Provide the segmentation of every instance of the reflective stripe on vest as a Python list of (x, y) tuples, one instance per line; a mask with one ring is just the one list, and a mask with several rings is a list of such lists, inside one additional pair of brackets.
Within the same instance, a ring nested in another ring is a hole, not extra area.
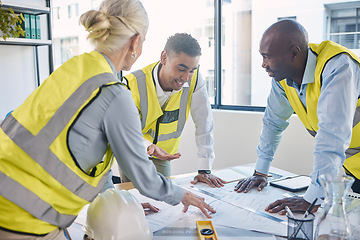
[[(93, 200), (97, 194), (101, 191), (109, 173), (105, 174), (100, 181), (96, 188), (90, 185), (70, 169), (51, 151), (49, 147), (57, 137), (64, 129), (70, 120), (77, 112), (84, 102), (89, 99), (92, 93), (102, 85), (110, 83), (108, 75), (113, 75), (110, 73), (102, 73), (87, 80), (64, 102), (48, 122), (37, 135), (34, 135), (24, 127), (10, 114), (0, 125), (3, 130), (11, 140), (15, 143), (61, 184), (73, 193), (89, 202)], [(37, 218), (59, 227), (66, 227), (70, 225), (77, 216), (61, 214), (54, 209), (50, 204), (44, 201), (38, 196), (0, 171), (0, 180), (1, 184), (0, 189), (1, 195), (30, 213)], [(18, 196), (27, 196), (25, 199)], [(37, 148), (33, 146), (42, 146)]]
[[(178, 122), (176, 131), (168, 134), (163, 134), (158, 137), (158, 141), (165, 141), (173, 138), (177, 138), (181, 136), (181, 134), (186, 122), (186, 118), (187, 102), (190, 87), (186, 87), (187, 88), (182, 88), (182, 93), (180, 103)], [(146, 81), (146, 77), (145, 73), (141, 70), (136, 70), (133, 74), (137, 80), (140, 97), (141, 117), (141, 125), (143, 130), (146, 125), (146, 121), (148, 112), (148, 103), (147, 98), (148, 100)], [(154, 138), (156, 134), (154, 130), (150, 129), (147, 133), (151, 135), (152, 138)], [(188, 83), (190, 86), (191, 82), (189, 79)]]
[[(287, 84), (285, 79), (279, 82), (284, 89), (287, 97), (292, 107), (310, 134), (315, 137), (318, 130), (317, 105), (319, 97), (321, 93), (322, 77), (322, 73), (328, 61), (339, 54), (346, 54), (352, 58), (360, 66), (360, 58), (344, 47), (333, 42), (329, 41), (325, 41), (320, 44), (309, 44), (310, 49), (317, 55), (317, 60), (315, 72), (315, 81), (307, 85), (306, 97), (307, 109), (303, 105), (295, 89)], [(352, 136), (350, 146), (345, 152), (346, 159), (343, 166), (352, 173), (355, 177), (360, 178), (360, 141), (359, 128), (358, 124), (360, 123), (360, 99), (358, 99), (354, 115)]]

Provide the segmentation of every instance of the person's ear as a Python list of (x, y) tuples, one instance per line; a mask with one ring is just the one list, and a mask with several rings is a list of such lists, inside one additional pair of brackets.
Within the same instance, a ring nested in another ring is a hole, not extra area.
[(162, 65), (166, 65), (166, 64), (168, 57), (167, 52), (164, 50), (161, 52), (160, 61)]
[(301, 52), (300, 47), (295, 45), (295, 46), (292, 47), (290, 51), (291, 55), (291, 60), (294, 61), (299, 57)]
[(141, 39), (141, 35), (139, 34), (137, 34), (133, 36), (130, 40), (131, 40), (130, 42), (130, 46), (129, 50), (132, 52), (136, 51), (137, 47), (140, 43)]

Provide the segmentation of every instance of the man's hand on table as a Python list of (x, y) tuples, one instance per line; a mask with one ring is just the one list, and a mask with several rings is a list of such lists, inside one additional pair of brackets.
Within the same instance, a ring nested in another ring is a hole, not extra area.
[[(295, 196), (294, 197), (284, 198), (276, 201), (268, 205), (265, 209), (267, 211), (271, 213), (277, 213), (277, 212), (281, 215), (285, 215), (286, 213), (285, 206), (287, 206), (293, 211), (306, 211), (309, 207), (311, 203), (307, 202), (303, 197)], [(316, 212), (320, 206), (321, 205), (315, 205), (311, 212)]]
[(209, 213), (209, 212), (213, 213), (217, 213), (216, 212), (211, 206), (206, 203), (205, 204), (204, 198), (203, 198), (192, 193), (186, 190), (183, 198), (181, 202), (184, 205), (183, 212), (186, 212), (188, 209), (190, 205), (192, 205), (199, 208), (202, 212), (207, 218), (212, 218)]
[(235, 186), (234, 190), (240, 193), (241, 192), (247, 193), (252, 188), (256, 186), (257, 186), (258, 191), (261, 191), (268, 183), (267, 178), (263, 176), (255, 175), (256, 176), (251, 176), (247, 178), (240, 180), (236, 186)]
[(191, 181), (192, 184), (196, 184), (198, 182), (202, 182), (206, 183), (210, 186), (214, 188), (217, 187), (223, 187), (227, 182), (219, 178), (214, 175), (207, 173), (199, 173), (199, 174), (195, 176), (193, 181)]
[[(304, 198), (296, 196), (293, 197), (280, 199), (270, 204), (264, 209), (270, 213), (279, 213), (281, 216), (286, 214), (285, 206), (287, 206), (293, 211), (306, 211), (311, 203), (307, 202)], [(266, 186), (268, 182), (266, 177), (258, 175), (256, 175), (240, 180), (236, 186), (234, 190), (238, 192), (242, 192), (246, 193), (250, 191), (251, 188), (257, 186), (258, 191), (260, 191)], [(321, 205), (315, 205), (312, 212), (316, 212)]]
[(170, 154), (168, 152), (154, 144), (151, 144), (147, 149), (147, 154), (151, 156), (155, 157), (160, 160), (169, 161), (180, 158), (181, 154), (180, 153)]

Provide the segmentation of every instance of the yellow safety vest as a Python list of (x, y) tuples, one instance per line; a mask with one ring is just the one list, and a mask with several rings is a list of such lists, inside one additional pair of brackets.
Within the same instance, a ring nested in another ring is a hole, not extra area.
[(83, 172), (77, 165), (70, 153), (68, 143), (68, 132), (81, 112), (99, 93), (102, 86), (116, 84), (116, 78), (108, 62), (99, 52), (94, 51), (73, 58), (68, 61), (50, 75), (47, 80), (30, 95), (23, 104), (16, 109), (0, 123), (0, 227), (6, 229), (14, 231), (35, 234), (46, 234), (60, 227), (62, 228), (70, 226), (82, 208), (94, 199), (101, 190), (106, 181), (111, 164), (111, 151), (109, 146), (106, 159), (96, 166), (96, 171), (91, 174)]
[[(316, 133), (319, 129), (318, 124), (317, 110), (318, 100), (321, 93), (322, 77), (322, 73), (325, 66), (328, 61), (335, 56), (341, 54), (347, 54), (360, 65), (360, 58), (346, 48), (336, 43), (329, 41), (325, 41), (320, 44), (309, 44), (310, 49), (317, 55), (317, 61), (315, 71), (315, 82), (307, 84), (306, 101), (307, 108), (304, 107), (295, 89), (288, 86), (285, 79), (280, 81), (280, 83), (284, 89), (287, 97), (292, 107), (311, 135), (315, 137)], [(350, 145), (346, 152), (346, 159), (343, 165), (346, 170), (350, 172), (360, 180), (360, 123), (360, 99), (358, 99), (356, 112), (354, 118), (354, 122), (352, 136)]]
[(177, 153), (179, 146), (182, 132), (190, 111), (191, 102), (191, 98), (197, 83), (198, 73), (198, 69), (194, 72), (192, 79), (188, 81), (189, 87), (182, 88), (180, 91), (172, 95), (163, 111), (159, 103), (156, 91), (153, 74), (155, 74), (154, 69), (159, 62), (156, 62), (140, 70), (134, 72), (124, 77), (126, 79), (136, 105), (139, 111), (144, 138), (162, 148), (171, 154)]

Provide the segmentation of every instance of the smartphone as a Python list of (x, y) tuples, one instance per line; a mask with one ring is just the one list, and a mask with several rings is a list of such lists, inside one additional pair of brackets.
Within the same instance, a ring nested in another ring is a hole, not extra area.
[(276, 187), (289, 191), (293, 192), (297, 192), (302, 191), (307, 189), (311, 182), (311, 180), (309, 176), (303, 175), (299, 175), (292, 177), (288, 177), (284, 179), (275, 180), (270, 182), (270, 186)]

